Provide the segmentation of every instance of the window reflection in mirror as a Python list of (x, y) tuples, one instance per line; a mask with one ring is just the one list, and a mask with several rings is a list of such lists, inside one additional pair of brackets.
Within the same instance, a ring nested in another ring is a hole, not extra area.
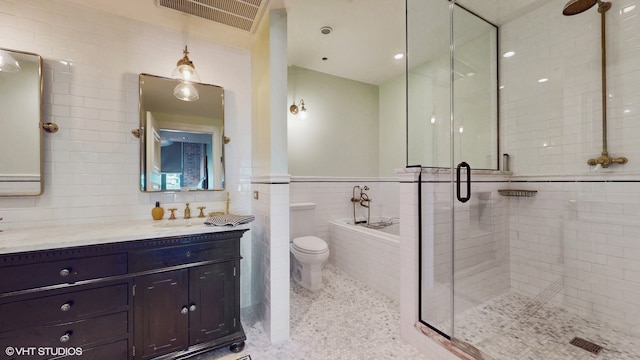
[(224, 132), (223, 88), (213, 85), (194, 83), (200, 95), (198, 100), (190, 102), (179, 100), (173, 96), (173, 90), (179, 81), (146, 74), (140, 74), (140, 116), (141, 138), (141, 191), (224, 190), (224, 158), (223, 154)]
[[(41, 175), (42, 159), (41, 134), (42, 58), (36, 54), (4, 49), (0, 49), (0, 54), (3, 58), (0, 62), (0, 118), (0, 196), (13, 196), (38, 195), (42, 193), (42, 182)], [(18, 67), (5, 68), (8, 55), (18, 63)]]

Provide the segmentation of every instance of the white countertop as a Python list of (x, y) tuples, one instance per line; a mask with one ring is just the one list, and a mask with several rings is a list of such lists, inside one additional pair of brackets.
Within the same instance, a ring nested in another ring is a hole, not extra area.
[(202, 223), (207, 219), (202, 218), (155, 221), (149, 220), (109, 223), (77, 225), (72, 225), (56, 227), (7, 230), (0, 231), (0, 254), (6, 254), (30, 251), (62, 248), (119, 242), (165, 237), (250, 229), (250, 225), (246, 224), (233, 227), (206, 226)]

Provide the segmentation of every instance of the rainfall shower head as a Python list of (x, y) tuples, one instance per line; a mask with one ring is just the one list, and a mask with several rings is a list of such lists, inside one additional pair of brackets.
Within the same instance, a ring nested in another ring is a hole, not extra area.
[(611, 2), (603, 2), (599, 0), (570, 0), (565, 6), (563, 10), (563, 15), (568, 16), (575, 15), (583, 12), (588, 10), (596, 4), (598, 4), (598, 10), (601, 14), (605, 12), (611, 8)]

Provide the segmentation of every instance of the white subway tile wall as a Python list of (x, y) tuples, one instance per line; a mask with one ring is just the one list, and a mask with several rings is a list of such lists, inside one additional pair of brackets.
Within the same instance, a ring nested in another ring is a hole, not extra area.
[[(626, 156), (630, 163), (597, 170), (587, 165), (587, 160), (599, 156), (602, 151), (602, 129), (600, 15), (594, 8), (582, 14), (569, 17), (561, 15), (565, 0), (555, 0), (501, 27), (501, 51), (516, 51), (516, 56), (501, 59), (501, 115), (503, 151), (511, 155), (511, 168), (517, 176), (511, 180), (531, 181), (518, 186), (538, 190), (536, 197), (510, 200), (509, 211), (511, 286), (532, 296), (539, 295), (559, 280), (564, 288), (551, 299), (581, 315), (619, 327), (623, 331), (638, 334), (637, 324), (640, 319), (640, 285), (637, 274), (640, 267), (640, 224), (637, 219), (640, 212), (640, 149), (637, 145), (640, 138), (640, 70), (638, 63), (640, 56), (638, 17), (640, 1), (612, 2), (612, 8), (606, 13), (607, 69), (607, 112), (608, 150), (611, 157)], [(541, 77), (549, 78), (547, 82), (537, 83)]]
[[(593, 170), (585, 162), (599, 156), (602, 150), (601, 52), (600, 41), (600, 16), (595, 8), (575, 16), (562, 16), (565, 0), (552, 0), (545, 5), (501, 26), (500, 33), (500, 52), (514, 51), (515, 55), (508, 58), (500, 57), (501, 85), (505, 86), (500, 91), (502, 152), (511, 154), (511, 170), (520, 175), (588, 174)], [(637, 0), (623, 1), (612, 1), (612, 8), (606, 14), (607, 66), (607, 97), (608, 149), (611, 157), (626, 156), (631, 160), (624, 166), (616, 165), (602, 172), (640, 173), (640, 149), (637, 145), (640, 134), (640, 69), (638, 68), (640, 29), (637, 25), (640, 4)], [(623, 10), (632, 6), (637, 6), (629, 12)], [(542, 78), (548, 78), (547, 82), (537, 82)]]
[(131, 135), (131, 130), (139, 127), (138, 100), (138, 74), (142, 72), (169, 77), (185, 45), (189, 45), (190, 54), (204, 82), (225, 87), (225, 132), (233, 141), (225, 146), (226, 168), (226, 188), (231, 194), (233, 211), (250, 213), (250, 186), (246, 180), (251, 175), (251, 58), (248, 50), (222, 45), (216, 42), (59, 1), (26, 0), (18, 2), (0, 1), (0, 47), (37, 53), (43, 57), (43, 121), (57, 123), (61, 130), (55, 134), (44, 133), (44, 193), (37, 197), (0, 198), (0, 210), (3, 229), (16, 229), (34, 226), (44, 226), (115, 221), (126, 219), (150, 219), (150, 211), (157, 200), (165, 207), (184, 207), (185, 202), (206, 206), (208, 211), (224, 208), (224, 193), (211, 193), (144, 194), (139, 191), (139, 141)]
[(398, 235), (390, 235), (379, 230), (367, 229), (360, 226), (355, 226), (339, 221), (335, 221), (330, 223), (330, 255), (329, 262), (335, 265), (347, 274), (369, 286), (373, 289), (396, 301), (400, 301), (400, 240)]
[(550, 182), (544, 181), (527, 183), (526, 187), (538, 190), (538, 194), (532, 198), (512, 199), (509, 210), (511, 265), (511, 287), (535, 297), (556, 281), (560, 281), (564, 289), (552, 300), (585, 317), (615, 326), (626, 333), (640, 335), (637, 325), (640, 320), (640, 224), (638, 220), (640, 214), (640, 180), (625, 181), (621, 177), (607, 176), (605, 180), (597, 180)]
[(257, 315), (263, 325), (269, 339), (273, 343), (279, 343), (288, 339), (290, 335), (289, 321), (290, 315), (289, 283), (290, 265), (289, 238), (289, 183), (273, 183), (273, 178), (266, 176), (253, 180), (253, 190), (258, 192), (258, 198), (253, 200), (253, 210), (256, 220), (252, 226), (252, 240), (254, 252), (250, 263), (255, 263), (257, 276), (253, 278), (250, 286), (257, 299), (261, 299)]

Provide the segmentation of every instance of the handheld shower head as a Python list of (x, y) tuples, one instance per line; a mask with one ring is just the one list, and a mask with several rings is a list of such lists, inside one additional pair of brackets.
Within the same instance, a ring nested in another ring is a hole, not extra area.
[(570, 0), (565, 6), (563, 10), (563, 15), (568, 16), (579, 14), (589, 9), (598, 3), (598, 10), (601, 14), (605, 12), (611, 8), (611, 2), (603, 2), (599, 0)]

